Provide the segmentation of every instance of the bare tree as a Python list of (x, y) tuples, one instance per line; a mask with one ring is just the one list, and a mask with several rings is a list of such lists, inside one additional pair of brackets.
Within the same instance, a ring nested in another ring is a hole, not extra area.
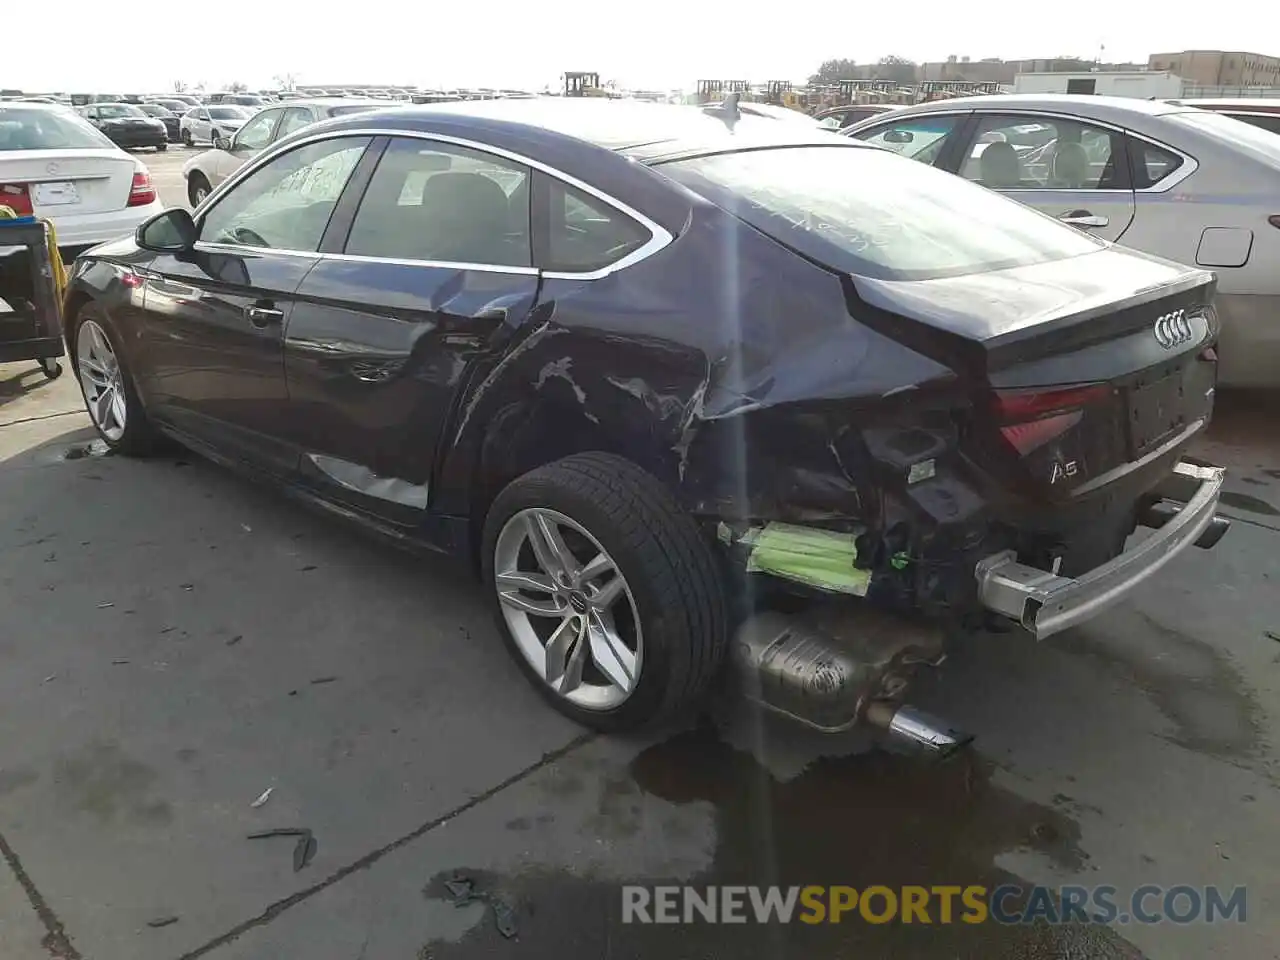
[(187, 90), (187, 84), (180, 80), (173, 81), (173, 89), (175, 93), (185, 93)]
[(292, 73), (276, 74), (273, 79), (279, 88), (286, 91), (294, 91), (296, 84), (296, 75)]
[(227, 89), (231, 92), (236, 93), (241, 93), (247, 91), (247, 85), (240, 81), (234, 81), (228, 85)]
[(851, 59), (831, 59), (822, 63), (817, 70), (809, 79), (809, 84), (830, 84), (842, 80), (853, 79), (857, 77), (856, 63)]

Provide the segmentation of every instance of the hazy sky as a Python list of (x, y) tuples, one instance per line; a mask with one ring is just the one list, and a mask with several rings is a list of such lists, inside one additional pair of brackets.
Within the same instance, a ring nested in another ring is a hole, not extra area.
[[(300, 83), (380, 83), (452, 86), (538, 86), (556, 83), (564, 70), (590, 70), (630, 87), (691, 86), (698, 78), (804, 80), (823, 59), (846, 56), (867, 63), (892, 52), (918, 60), (944, 59), (948, 54), (1011, 58), (1064, 55), (1095, 56), (1104, 44), (1107, 59), (1145, 61), (1147, 53), (1195, 47), (1244, 50), (1280, 55), (1280, 3), (1255, 3), (1231, 16), (1213, 17), (1203, 1), (1055, 3), (957, 4), (948, 0), (907, 0), (897, 3), (854, 3), (849, 0), (807, 0), (803, 2), (660, 0), (609, 4), (572, 0), (367, 0), (353, 1), (216, 0), (211, 3), (148, 2), (121, 6), (94, 0), (58, 0), (49, 45), (10, 43), (0, 68), (0, 85), (35, 90), (125, 92), (170, 88), (175, 79), (218, 87), (237, 80), (256, 88), (272, 85), (274, 76), (291, 72)], [(5, 8), (24, 8), (24, 0), (4, 0)]]

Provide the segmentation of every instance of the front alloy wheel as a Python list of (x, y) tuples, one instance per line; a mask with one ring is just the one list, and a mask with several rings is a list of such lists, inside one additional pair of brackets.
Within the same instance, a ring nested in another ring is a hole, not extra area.
[(585, 710), (613, 710), (623, 703), (635, 689), (643, 664), (643, 637), (634, 597), (612, 557), (582, 525), (554, 510), (529, 507), (511, 516), (499, 534), (495, 550), (494, 580), (505, 621), (515, 644), (532, 669), (555, 693)]
[(123, 437), (127, 424), (127, 407), (123, 377), (118, 359), (104, 330), (94, 319), (86, 319), (80, 325), (76, 339), (77, 362), (87, 407), (96, 427), (109, 442), (116, 443)]

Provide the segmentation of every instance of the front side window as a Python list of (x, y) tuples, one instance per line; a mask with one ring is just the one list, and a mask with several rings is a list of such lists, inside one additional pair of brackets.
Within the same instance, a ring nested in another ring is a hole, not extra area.
[(1123, 160), (1123, 137), (1121, 133), (1070, 118), (1031, 116), (982, 115), (960, 172), (965, 178), (993, 189), (1019, 189), (1086, 190), (1127, 189)]
[(277, 156), (239, 182), (207, 212), (200, 227), (201, 242), (308, 252), (317, 250), (337, 201), (369, 142), (367, 137), (347, 137), (311, 143)]
[(816, 260), (855, 275), (892, 280), (912, 280), (969, 274), (1065, 259), (1103, 249), (1105, 244), (1006, 197), (924, 164), (910, 163), (880, 150), (815, 145), (731, 153), (663, 164), (658, 169), (760, 230)]
[(937, 163), (945, 145), (959, 125), (960, 117), (930, 115), (916, 118), (905, 118), (899, 121), (861, 131), (853, 135), (857, 139), (889, 150), (900, 155), (932, 165)]
[(549, 211), (547, 247), (538, 265), (545, 270), (556, 272), (591, 272), (613, 264), (644, 246), (652, 236), (649, 230), (606, 203), (558, 180), (548, 177)]
[(532, 265), (529, 222), (529, 168), (500, 158), (462, 147), (412, 138), (393, 138), (379, 162), (355, 216), (345, 249), (348, 255), (498, 266), (527, 267)]
[(277, 110), (268, 110), (259, 114), (247, 122), (236, 135), (235, 142), (235, 148), (253, 151), (262, 150), (271, 142), (273, 129), (281, 112)]

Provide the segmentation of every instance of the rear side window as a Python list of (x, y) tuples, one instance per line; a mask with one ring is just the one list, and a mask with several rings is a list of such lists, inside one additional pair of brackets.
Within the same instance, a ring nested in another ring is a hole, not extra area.
[(1103, 248), (1103, 243), (999, 194), (935, 168), (868, 148), (813, 145), (724, 154), (668, 163), (659, 169), (758, 229), (814, 259), (855, 275), (892, 280), (928, 279), (1023, 266), (1087, 254)]
[(544, 177), (539, 179), (546, 192), (547, 225), (537, 263), (542, 269), (553, 272), (584, 273), (599, 270), (616, 263), (642, 247), (652, 238), (650, 231), (630, 217), (603, 201), (552, 177)]
[(1184, 161), (1182, 157), (1171, 151), (1147, 142), (1130, 137), (1131, 154), (1134, 161), (1134, 185), (1136, 189), (1142, 189), (1158, 185), (1181, 167)]
[(487, 154), (454, 145), (413, 138), (393, 138), (378, 164), (357, 210), (345, 249), (348, 255), (493, 266), (526, 267), (531, 265), (528, 194), (530, 173), (527, 167)]

